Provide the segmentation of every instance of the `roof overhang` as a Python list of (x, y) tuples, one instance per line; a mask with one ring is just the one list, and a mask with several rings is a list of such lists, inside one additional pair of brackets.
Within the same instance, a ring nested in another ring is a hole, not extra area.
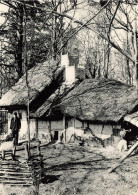
[(124, 117), (124, 120), (136, 126), (137, 128), (138, 126), (138, 112), (135, 112), (135, 113), (128, 115)]

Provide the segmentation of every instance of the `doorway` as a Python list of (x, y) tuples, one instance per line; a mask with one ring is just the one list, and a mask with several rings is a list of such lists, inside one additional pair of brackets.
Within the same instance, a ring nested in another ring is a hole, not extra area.
[(54, 131), (54, 140), (58, 140), (58, 131)]

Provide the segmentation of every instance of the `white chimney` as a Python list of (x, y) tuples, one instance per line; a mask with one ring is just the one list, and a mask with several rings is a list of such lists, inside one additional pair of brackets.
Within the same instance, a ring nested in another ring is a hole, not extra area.
[(68, 53), (63, 55), (61, 53), (61, 66), (65, 66), (65, 82), (67, 85), (71, 85), (74, 81), (75, 83), (75, 65), (69, 66), (69, 58)]

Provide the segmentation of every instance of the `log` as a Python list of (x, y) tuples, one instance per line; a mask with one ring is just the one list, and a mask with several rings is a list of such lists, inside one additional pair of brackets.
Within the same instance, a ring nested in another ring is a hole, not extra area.
[(24, 146), (25, 151), (26, 155), (26, 157), (28, 160), (30, 156), (30, 152), (28, 147), (28, 143), (25, 143)]
[(9, 172), (7, 171), (14, 172), (18, 172), (23, 173), (24, 171), (24, 169), (26, 173), (27, 171), (30, 172), (30, 169), (26, 169), (21, 168), (23, 169), (18, 168), (10, 169), (12, 168), (3, 167), (2, 166), (1, 171), (5, 171)]
[(40, 143), (37, 147), (37, 151), (38, 155), (41, 155), (40, 147)]
[(30, 177), (32, 173), (30, 172), (20, 172), (8, 170), (9, 171), (5, 170), (7, 171), (0, 171), (0, 174), (6, 174), (11, 175), (15, 175), (19, 176), (17, 175), (21, 176), (19, 175), (24, 176), (22, 175), (29, 176), (30, 174)]
[(3, 149), (2, 154), (1, 156), (3, 161), (5, 158), (5, 151)]
[(18, 165), (14, 166), (16, 165), (5, 164), (0, 166), (1, 169), (5, 168), (14, 169), (19, 169), (21, 168), (16, 166)]
[(21, 181), (15, 181), (9, 180), (11, 181), (1, 181), (0, 183), (10, 185), (33, 185), (33, 182), (31, 181), (25, 181), (27, 182)]
[(6, 169), (17, 170), (27, 170), (31, 168), (26, 166), (21, 165), (21, 166), (7, 164), (2, 164), (4, 165), (0, 165), (1, 170), (2, 169)]
[(2, 160), (4, 161), (0, 161), (0, 164), (3, 165), (7, 165), (7, 164), (11, 165), (15, 165), (15, 166), (19, 165), (19, 162), (18, 161), (8, 160)]
[(12, 181), (10, 180), (14, 181), (13, 180), (17, 181), (15, 180), (20, 181), (25, 180), (26, 181), (30, 181), (31, 180), (32, 182), (32, 178), (30, 175), (29, 177), (27, 176), (28, 177), (23, 176), (19, 176), (15, 175), (17, 176), (6, 175), (2, 175), (1, 177), (0, 175), (0, 181), (3, 180), (10, 181), (8, 180)]
[(29, 187), (33, 185), (33, 183), (27, 183), (29, 184), (25, 183), (15, 183), (17, 184), (12, 183), (12, 184), (7, 182), (3, 183), (5, 182), (2, 183), (5, 184), (12, 186), (16, 186)]
[(120, 166), (123, 161), (138, 147), (138, 140), (128, 151), (126, 154), (124, 154), (114, 166), (108, 170), (109, 173), (113, 172), (118, 166)]

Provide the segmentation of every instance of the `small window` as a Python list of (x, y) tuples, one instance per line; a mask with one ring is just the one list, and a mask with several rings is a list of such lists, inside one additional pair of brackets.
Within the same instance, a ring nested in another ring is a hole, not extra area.
[(116, 128), (113, 128), (113, 135), (115, 136), (119, 136), (120, 135), (119, 132), (120, 134), (120, 129)]

